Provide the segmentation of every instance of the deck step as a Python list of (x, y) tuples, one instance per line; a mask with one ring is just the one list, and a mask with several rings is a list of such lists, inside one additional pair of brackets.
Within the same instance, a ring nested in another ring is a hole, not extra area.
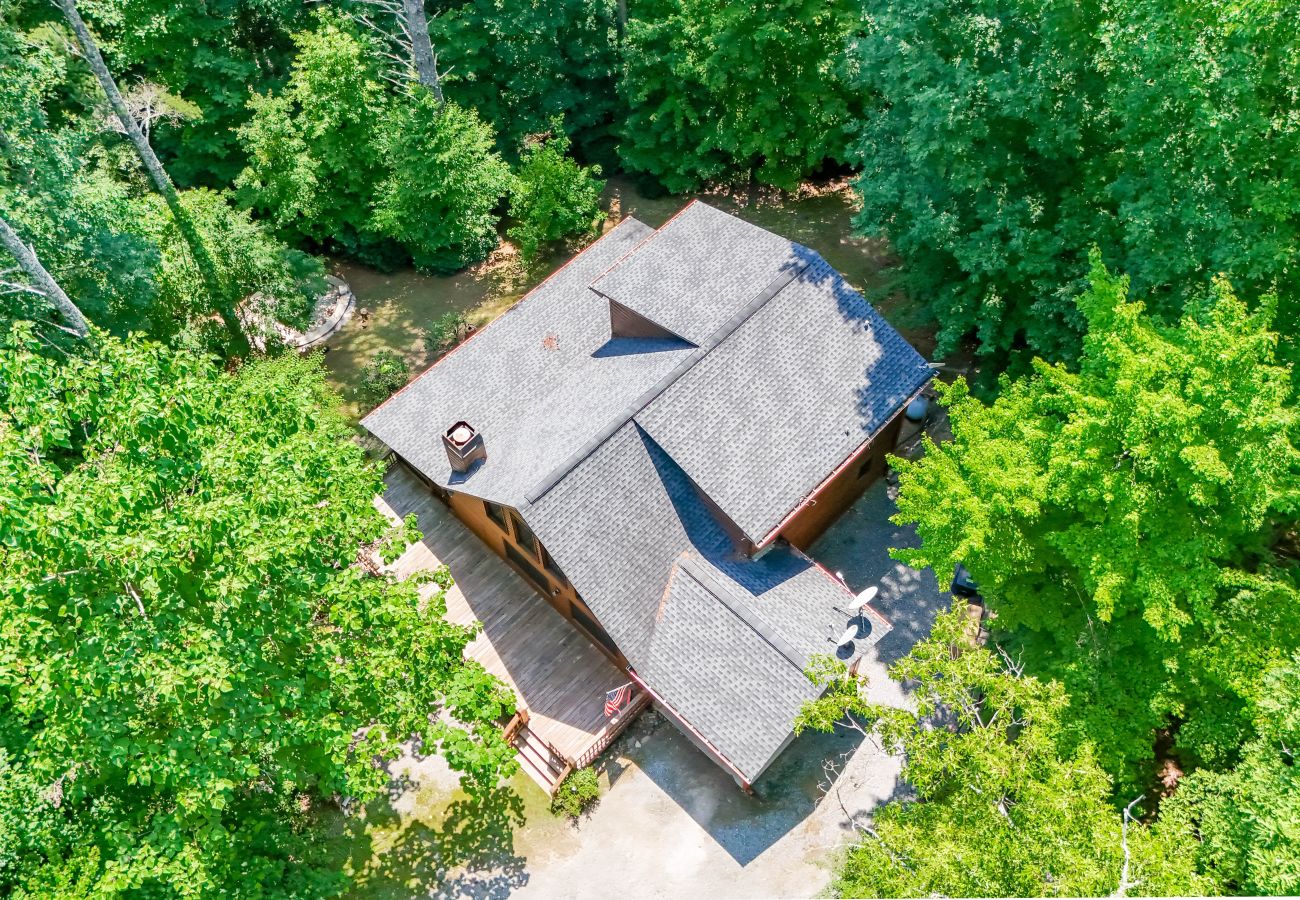
[(556, 781), (554, 775), (545, 769), (540, 770), (530, 757), (517, 751), (516, 758), (524, 772), (528, 774), (548, 795), (553, 795), (556, 787)]
[(530, 754), (539, 767), (547, 769), (558, 774), (566, 766), (566, 761), (558, 757), (552, 749), (525, 725), (517, 734), (515, 742), (516, 748), (525, 753)]
[(553, 794), (559, 781), (568, 769), (567, 763), (557, 757), (548, 746), (525, 725), (519, 729), (514, 738), (513, 743), (516, 749), (516, 757), (526, 772), (546, 790), (549, 794)]

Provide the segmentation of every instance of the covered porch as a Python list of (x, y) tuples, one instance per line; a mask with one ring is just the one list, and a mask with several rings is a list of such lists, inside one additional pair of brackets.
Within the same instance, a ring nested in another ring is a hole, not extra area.
[(446, 595), (447, 619), (460, 624), (482, 623), (482, 631), (464, 652), (513, 689), (520, 715), (507, 726), (507, 734), (519, 750), (521, 766), (549, 792), (570, 769), (590, 764), (647, 700), (639, 693), (630, 708), (612, 722), (604, 717), (604, 694), (632, 680), (537, 594), (503, 559), (496, 555), (403, 465), (394, 462), (385, 476), (385, 493), (375, 499), (377, 508), (395, 522), (414, 512), (424, 538), (410, 546), (387, 570), (401, 577), (447, 565), (456, 584)]

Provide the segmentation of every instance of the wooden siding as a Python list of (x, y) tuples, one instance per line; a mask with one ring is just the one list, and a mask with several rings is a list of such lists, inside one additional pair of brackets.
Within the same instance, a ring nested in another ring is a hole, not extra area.
[(637, 313), (622, 304), (610, 299), (609, 304), (611, 331), (611, 338), (641, 338), (682, 340), (680, 336)]
[(858, 450), (830, 481), (821, 486), (810, 503), (806, 501), (795, 516), (781, 529), (779, 536), (805, 552), (862, 494), (866, 488), (884, 473), (886, 466), (886, 457), (895, 447), (904, 417), (904, 410), (900, 410), (873, 441)]
[[(628, 662), (612, 643), (607, 648), (598, 640), (598, 636), (588, 634), (574, 614), (575, 608), (599, 625), (599, 620), (588, 608), (571, 583), (547, 570), (536, 549), (525, 550), (517, 543), (511, 530), (502, 528), (491, 519), (482, 499), (453, 491), (448, 501), (448, 506), (458, 519), (476, 535), (487, 547), (515, 569), (567, 621), (576, 629), (587, 635), (595, 647), (622, 669)], [(507, 546), (526, 557), (533, 571), (529, 572), (510, 559), (507, 553)], [(507, 519), (518, 514), (512, 507), (502, 507), (508, 512)]]
[[(484, 630), (466, 649), (466, 654), (513, 688), (521, 709), (528, 709), (528, 727), (572, 761), (581, 758), (608, 733), (603, 708), (605, 692), (625, 684), (630, 679), (494, 553), (501, 545), (500, 530), (488, 519), (479, 501), (454, 493), (449, 501), (452, 508), (471, 500), (478, 505), (478, 527), (471, 531), (401, 462), (394, 463), (385, 477), (386, 492), (376, 500), (377, 507), (394, 521), (415, 512), (424, 539), (411, 545), (388, 570), (401, 577), (446, 564), (457, 584), (447, 594), (447, 619), (463, 624), (481, 621)], [(475, 533), (496, 528), (496, 542), (491, 551)]]

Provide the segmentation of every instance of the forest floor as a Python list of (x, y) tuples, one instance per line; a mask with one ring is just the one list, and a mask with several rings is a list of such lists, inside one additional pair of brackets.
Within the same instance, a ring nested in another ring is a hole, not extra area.
[[(339, 863), (357, 877), (353, 896), (382, 899), (403, 897), (675, 897), (812, 897), (826, 892), (836, 857), (853, 838), (853, 823), (900, 792), (900, 762), (854, 731), (826, 734), (808, 733), (796, 739), (757, 784), (755, 796), (744, 795), (728, 775), (656, 713), (645, 712), (598, 762), (603, 794), (599, 804), (576, 824), (553, 816), (544, 793), (523, 774), (487, 797), (469, 798), (440, 757), (407, 757), (393, 764), (391, 793), (350, 818), (335, 815), (333, 848)], [(875, 605), (895, 626), (872, 650), (870, 692), (878, 702), (909, 703), (903, 686), (886, 678), (882, 669), (928, 632), (937, 611), (948, 602), (930, 571), (918, 572), (889, 559), (889, 547), (915, 546), (915, 532), (889, 523), (893, 490), (881, 479), (811, 548), (815, 559), (843, 576), (855, 592), (872, 583), (882, 588)], [(827, 764), (841, 771), (828, 781)]]

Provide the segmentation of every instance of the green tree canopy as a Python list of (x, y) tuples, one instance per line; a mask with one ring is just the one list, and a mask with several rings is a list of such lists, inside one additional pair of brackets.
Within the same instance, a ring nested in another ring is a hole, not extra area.
[(341, 16), (322, 9), (313, 29), (293, 35), (298, 51), (287, 87), (278, 95), (257, 95), (251, 102), (253, 117), (240, 131), (248, 146), (250, 163), (238, 178), (239, 197), (256, 211), (271, 218), (282, 231), (324, 247), (340, 249), (375, 263), (392, 264), (407, 256), (421, 268), (450, 271), (485, 258), (497, 242), (495, 209), (510, 187), (510, 170), (494, 150), (495, 134), (474, 112), (451, 102), (441, 105), (425, 87), (411, 83), (403, 93), (390, 94), (381, 83), (383, 49)]
[(905, 261), (909, 290), (929, 306), (940, 327), (941, 353), (973, 334), (984, 352), (1001, 356), (1025, 348), (1052, 361), (1076, 356), (1085, 324), (1070, 302), (1089, 270), (1082, 248), (1097, 243), (1109, 265), (1129, 273), (1154, 313), (1172, 320), (1222, 272), (1253, 297), (1275, 288), (1283, 305), (1294, 304), (1300, 289), (1294, 261), (1300, 237), (1300, 125), (1292, 111), (1300, 85), (1300, 31), (1288, 4), (1070, 0), (913, 0), (904, 4), (872, 0), (853, 53), (859, 93), (867, 107), (855, 146), (864, 206), (857, 223), (865, 234), (887, 236)]
[(177, 126), (157, 130), (154, 142), (179, 185), (227, 188), (246, 164), (245, 150), (237, 129), (248, 120), (247, 102), (254, 91), (264, 92), (279, 87), (287, 78), (293, 47), (289, 35), (307, 23), (309, 6), (294, 0), (217, 0), (101, 0), (87, 7), (87, 12), (112, 45), (115, 60), (129, 74), (138, 74), (161, 83), (177, 95), (197, 105), (201, 114)]
[(496, 208), (513, 184), (509, 168), (495, 151), (493, 131), (475, 113), (452, 102), (439, 105), (429, 91), (415, 86), (409, 99), (398, 97), (388, 110), (376, 139), (380, 155), (388, 169), (375, 191), (373, 225), (376, 231), (404, 245), (416, 266), (436, 271), (451, 271), (484, 259), (498, 243)]
[(581, 149), (608, 156), (609, 131), (618, 109), (616, 90), (615, 4), (592, 0), (458, 0), (444, 5), (444, 10), (430, 24), (446, 79), (447, 95), (464, 107), (476, 110), (496, 131), (500, 152), (513, 156), (527, 135), (545, 131), (553, 118), (560, 115)]
[(789, 189), (827, 160), (844, 160), (849, 129), (860, 113), (841, 67), (849, 35), (858, 27), (852, 4), (819, 0), (751, 0), (718, 4), (704, 0), (655, 0), (638, 10), (628, 29), (625, 70), (619, 87), (628, 109), (618, 152), (628, 169), (651, 174), (672, 192), (694, 189), (709, 181), (755, 180)]
[(1110, 782), (1085, 745), (1063, 755), (1058, 747), (1067, 700), (1060, 684), (1025, 676), (1005, 658), (971, 645), (964, 602), (938, 617), (931, 635), (891, 668), (890, 676), (911, 686), (916, 710), (877, 707), (865, 700), (865, 684), (845, 673), (842, 664), (822, 665), (811, 675), (830, 690), (804, 709), (795, 727), (827, 730), (848, 714), (865, 727), (875, 727), (888, 751), (905, 754), (903, 775), (916, 797), (892, 802), (876, 813), (849, 852), (835, 884), (836, 894), (848, 897), (994, 897), (1095, 896), (1113, 894), (1124, 880), (1124, 844), (1131, 854), (1126, 888), (1142, 895), (1198, 894), (1210, 886), (1193, 873), (1191, 830), (1127, 823), (1109, 802)]
[(297, 50), (288, 84), (280, 94), (257, 94), (250, 100), (251, 118), (239, 131), (250, 161), (236, 181), (241, 200), (290, 236), (359, 253), (376, 237), (370, 234), (370, 200), (382, 171), (375, 141), (376, 122), (386, 110), (386, 95), (379, 78), (379, 49), (334, 12), (320, 10), (313, 29), (294, 33), (293, 40)]
[[(165, 203), (147, 189), (134, 160), (119, 168), (116, 151), (123, 139), (97, 113), (69, 105), (65, 83), (78, 66), (58, 43), (44, 41), (31, 33), (0, 34), (0, 60), (9, 74), (0, 95), (0, 210), (19, 227), (60, 285), (73, 297), (91, 321), (118, 335), (138, 330), (163, 340), (199, 328), (216, 348), (224, 347), (224, 335), (210, 324), (214, 307), (188, 246)], [(264, 225), (230, 206), (223, 196), (207, 190), (181, 192), (180, 200), (212, 255), (222, 282), (241, 300), (256, 296), (262, 314), (300, 325), (322, 285), (320, 263), (300, 251), (290, 249)], [(25, 303), (6, 298), (6, 319), (45, 319), (44, 302), (29, 295)]]
[(1115, 774), (1133, 775), (1126, 765), (1151, 757), (1156, 729), (1179, 719), (1179, 746), (1196, 757), (1221, 760), (1247, 735), (1261, 672), (1300, 642), (1300, 599), (1287, 574), (1276, 570), (1270, 547), (1279, 523), (1294, 515), (1300, 486), (1289, 372), (1275, 360), (1277, 338), (1270, 329), (1273, 300), (1264, 298), (1253, 313), (1219, 280), (1209, 296), (1191, 304), (1178, 327), (1160, 326), (1129, 296), (1127, 279), (1110, 276), (1094, 253), (1090, 287), (1077, 304), (1089, 327), (1078, 372), (1036, 361), (1032, 377), (1001, 383), (1001, 396), (990, 406), (970, 397), (963, 382), (941, 391), (950, 408), (954, 439), (943, 445), (928, 444), (920, 462), (894, 461), (901, 471), (898, 521), (916, 523), (924, 546), (896, 554), (912, 566), (932, 566), (942, 577), (964, 562), (997, 614), (996, 626), (1024, 643), (1029, 669), (1059, 677), (1069, 690), (1076, 740), (1095, 742), (1103, 764)]
[(0, 352), (0, 799), (0, 833), (12, 833), (16, 816), (31, 818), (20, 864), (0, 850), (0, 890), (22, 884), (34, 889), (84, 877), (107, 890), (164, 890), (180, 896), (211, 895), (226, 886), (320, 896), (326, 872), (315, 872), (302, 812), (322, 798), (372, 798), (388, 781), (376, 762), (392, 758), (410, 737), (439, 752), (474, 785), (491, 785), (513, 757), (494, 722), (513, 706), (509, 692), (461, 653), (474, 632), (444, 620), (445, 573), (423, 588), (372, 573), (367, 549), (409, 535), (409, 526), (394, 533), (371, 503), (381, 475), (352, 441), (315, 360), (290, 357), (253, 363), (237, 374), (225, 374), (203, 355), (99, 334), (93, 353), (56, 363), (41, 356), (28, 330), (20, 325)]
[(1236, 894), (1279, 896), (1300, 894), (1300, 772), (1295, 765), (1295, 752), (1300, 743), (1300, 657), (1296, 658), (1272, 671), (1265, 680), (1258, 706), (1258, 735), (1245, 746), (1242, 761), (1229, 771), (1202, 770), (1192, 774), (1165, 805), (1165, 815), (1195, 828), (1201, 838), (1199, 854), (1201, 866)]
[(596, 232), (605, 216), (600, 207), (600, 195), (604, 185), (599, 167), (582, 167), (567, 155), (570, 143), (562, 128), (561, 120), (555, 119), (549, 133), (536, 136), (525, 146), (510, 196), (510, 214), (515, 221), (507, 235), (518, 243), (525, 259), (534, 258), (541, 246), (569, 237), (586, 237)]

